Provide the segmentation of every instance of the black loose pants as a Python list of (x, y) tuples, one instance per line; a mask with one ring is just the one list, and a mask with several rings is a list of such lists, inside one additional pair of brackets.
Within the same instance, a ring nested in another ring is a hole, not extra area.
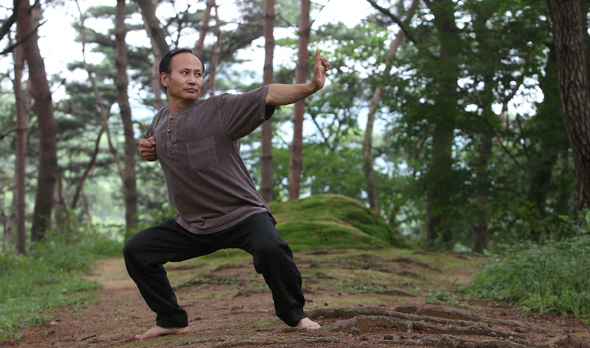
[(209, 254), (224, 248), (236, 248), (244, 250), (253, 255), (255, 270), (263, 276), (272, 293), (277, 316), (289, 326), (295, 326), (306, 316), (303, 311), (304, 299), (301, 289), (302, 283), (301, 276), (294, 262), (292, 253), (286, 242), (281, 239), (270, 214), (265, 212), (255, 214), (227, 229), (216, 233), (202, 235), (189, 232), (172, 219), (166, 221), (142, 231), (130, 238), (125, 245), (124, 250), (125, 263), (130, 277), (135, 281), (141, 294), (151, 310), (157, 314), (156, 324), (161, 327), (188, 327), (188, 319), (186, 311), (178, 305), (176, 297), (172, 289), (163, 265), (168, 262), (177, 262)]

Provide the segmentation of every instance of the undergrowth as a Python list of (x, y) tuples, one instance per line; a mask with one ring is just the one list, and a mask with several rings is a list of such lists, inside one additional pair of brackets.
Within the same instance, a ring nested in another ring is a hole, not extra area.
[(96, 300), (96, 292), (101, 286), (97, 283), (83, 279), (82, 275), (91, 273), (96, 259), (100, 257), (115, 256), (121, 253), (121, 244), (108, 239), (98, 233), (90, 232), (86, 235), (80, 234), (74, 238), (70, 235), (48, 235), (43, 242), (38, 243), (27, 255), (18, 255), (14, 253), (8, 253), (0, 254), (0, 339), (15, 337), (19, 338), (21, 329), (27, 326), (45, 322), (51, 318), (51, 309), (62, 305), (82, 305)]
[(590, 235), (584, 233), (577, 236), (557, 242), (547, 242), (541, 245), (529, 243), (514, 247), (501, 256), (493, 258), (490, 262), (481, 266), (472, 283), (467, 290), (468, 294), (477, 297), (487, 299), (508, 300), (522, 308), (540, 313), (551, 313), (582, 318), (590, 323), (590, 278), (587, 274), (590, 263)]

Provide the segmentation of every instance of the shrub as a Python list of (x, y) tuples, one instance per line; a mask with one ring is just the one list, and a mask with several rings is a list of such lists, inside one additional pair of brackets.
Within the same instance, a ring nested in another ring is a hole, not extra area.
[(513, 248), (501, 257), (497, 257), (480, 268), (468, 290), (471, 295), (487, 299), (495, 299), (512, 301), (519, 306), (542, 313), (555, 313), (590, 319), (590, 277), (586, 276), (590, 259), (590, 237), (586, 233), (579, 236), (557, 242), (549, 242), (543, 245), (533, 244), (523, 245)]

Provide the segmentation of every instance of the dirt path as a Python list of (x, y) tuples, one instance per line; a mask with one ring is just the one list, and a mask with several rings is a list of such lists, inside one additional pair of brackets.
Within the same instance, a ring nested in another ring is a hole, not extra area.
[(177, 296), (189, 314), (190, 332), (186, 335), (164, 337), (137, 342), (132, 339), (133, 335), (143, 332), (154, 324), (154, 318), (126, 273), (121, 259), (102, 260), (91, 278), (103, 284), (100, 301), (88, 305), (61, 309), (53, 312), (54, 319), (49, 323), (27, 329), (20, 340), (0, 341), (0, 347), (195, 347), (211, 348), (232, 347), (301, 348), (352, 347), (590, 347), (590, 327), (575, 319), (552, 316), (528, 316), (517, 310), (494, 307), (479, 301), (451, 301), (462, 307), (436, 303), (437, 294), (450, 294), (451, 284), (468, 280), (474, 267), (481, 261), (474, 258), (428, 255), (421, 254), (397, 255), (376, 252), (370, 254), (348, 251), (341, 254), (334, 252), (296, 254), (296, 260), (302, 272), (308, 314), (323, 325), (322, 329), (312, 332), (288, 328), (274, 316), (271, 297), (261, 277), (255, 273), (248, 257), (216, 258), (195, 260), (168, 267), (171, 282), (178, 287)]

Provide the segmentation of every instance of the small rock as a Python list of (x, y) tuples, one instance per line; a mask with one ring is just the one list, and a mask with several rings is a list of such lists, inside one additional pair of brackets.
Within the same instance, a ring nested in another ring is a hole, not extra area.
[(360, 329), (354, 326), (350, 328), (349, 331), (350, 334), (356, 335), (360, 334)]
[(365, 341), (369, 341), (369, 338), (368, 337), (363, 335), (364, 336), (360, 337), (360, 340)]

